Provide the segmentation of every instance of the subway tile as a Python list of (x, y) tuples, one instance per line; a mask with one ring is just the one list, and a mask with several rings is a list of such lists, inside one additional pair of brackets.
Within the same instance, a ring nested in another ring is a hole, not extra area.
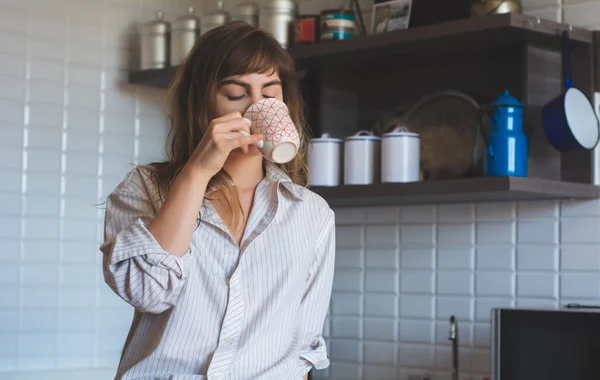
[(65, 194), (66, 198), (90, 199), (91, 196), (95, 197), (98, 190), (98, 178), (90, 175), (96, 175), (95, 170), (88, 170), (87, 176), (82, 175), (67, 173), (65, 177)]
[[(94, 328), (94, 309), (84, 309), (70, 308), (68, 309), (60, 309), (59, 327), (59, 331), (92, 331)], [(102, 309), (96, 313), (100, 314), (103, 312)], [(99, 330), (105, 330), (99, 327), (98, 327)], [(100, 322), (99, 318), (95, 319)]]
[(0, 285), (5, 286), (15, 286), (19, 285), (20, 279), (20, 269), (19, 264), (15, 262), (11, 263), (5, 263), (0, 264)]
[(82, 219), (76, 220), (72, 220), (66, 219), (63, 223), (64, 226), (63, 237), (66, 240), (87, 241), (96, 241), (97, 237), (97, 222), (94, 220), (86, 220)]
[(561, 243), (565, 244), (600, 243), (600, 217), (581, 217), (579, 218), (563, 218), (561, 222)]
[(516, 301), (516, 307), (520, 308), (545, 309), (558, 309), (558, 300), (554, 299), (546, 298), (547, 299), (535, 298), (519, 297)]
[(402, 294), (400, 297), (400, 316), (404, 318), (413, 318), (432, 319), (434, 316), (434, 305), (435, 299), (433, 296), (425, 295), (420, 295)]
[(399, 222), (399, 209), (396, 207), (375, 207), (371, 208), (366, 208), (366, 223), (378, 223), (382, 224), (383, 223), (393, 224)]
[(475, 301), (475, 320), (478, 322), (484, 322), (491, 323), (491, 309), (496, 308), (511, 308), (515, 306), (515, 302), (513, 298), (503, 298), (481, 297), (477, 297)]
[(542, 8), (552, 7), (556, 7), (560, 5), (562, 1), (566, 2), (571, 0), (524, 0), (526, 1), (522, 1), (523, 8), (527, 10), (529, 9)]
[(516, 230), (514, 222), (490, 222), (488, 223), (478, 223), (476, 227), (477, 239), (477, 244), (515, 244), (516, 235)]
[(34, 124), (28, 126), (27, 133), (28, 136), (27, 149), (36, 148), (59, 151), (62, 149), (62, 128), (59, 126), (33, 125)]
[(517, 276), (517, 297), (558, 298), (558, 275), (554, 273), (519, 273)]
[(371, 379), (379, 379), (383, 380), (390, 379), (396, 379), (396, 374), (397, 370), (395, 366), (388, 363), (386, 364), (370, 364), (366, 363), (363, 367), (364, 378)]
[(25, 199), (25, 216), (38, 217), (53, 217), (57, 218), (60, 217), (60, 199), (56, 197), (47, 196), (39, 195), (29, 195), (23, 199)]
[(399, 363), (401, 366), (405, 366), (427, 368), (433, 368), (435, 364), (435, 346), (431, 345), (417, 344), (403, 344), (405, 343), (399, 345)]
[(587, 200), (583, 201), (579, 200), (575, 201), (565, 201), (561, 202), (561, 217), (589, 217), (600, 216), (600, 200), (593, 199), (595, 200)]
[(519, 245), (517, 248), (517, 267), (519, 271), (558, 271), (559, 257), (559, 248), (556, 246), (532, 245)]
[(415, 224), (413, 225), (402, 225), (400, 228), (400, 244), (404, 246), (430, 246), (435, 244), (435, 228), (433, 224)]
[(478, 347), (489, 348), (491, 339), (490, 333), (491, 327), (490, 329), (490, 324), (486, 323), (476, 323), (474, 327), (474, 338), (473, 343), (474, 347)]
[(21, 286), (21, 294), (22, 306), (25, 308), (46, 308), (55, 307), (58, 303), (58, 289), (55, 287), (35, 285), (36, 286)]
[(474, 301), (473, 298), (464, 296), (438, 296), (437, 298), (436, 315), (438, 319), (446, 319), (453, 315), (454, 315), (460, 320), (469, 321), (473, 321), (474, 317), (473, 314), (473, 305)]
[(442, 204), (438, 206), (438, 222), (443, 223), (464, 223), (473, 222), (475, 218), (475, 204)]
[[(335, 268), (354, 268), (360, 269), (363, 268), (363, 249), (351, 249), (337, 248), (336, 253)], [(390, 253), (388, 251), (385, 251), (380, 255), (383, 256)], [(340, 229), (337, 226), (336, 229)], [(371, 250), (370, 253), (374, 253)], [(337, 244), (339, 245), (339, 241)]]
[(33, 58), (39, 58), (51, 60), (55, 61), (62, 65), (65, 61), (66, 53), (66, 49), (65, 44), (63, 40), (45, 40), (40, 37), (33, 37), (33, 36), (28, 39), (28, 54)]
[(530, 9), (523, 12), (525, 15), (537, 17), (543, 20), (547, 20), (561, 22), (562, 18), (562, 7), (550, 7), (548, 8), (544, 8)]
[(399, 287), (399, 275), (398, 271), (394, 270), (374, 270), (370, 269), (366, 271), (365, 280), (365, 292), (374, 292), (391, 293), (395, 294), (398, 293)]
[(410, 293), (433, 294), (434, 292), (435, 277), (433, 272), (428, 270), (402, 270), (400, 274), (400, 291), (403, 293)]
[(49, 308), (45, 309), (29, 309), (21, 311), (21, 321), (20, 332), (51, 332), (55, 331), (58, 324), (58, 310), (55, 308)]
[(331, 311), (331, 316), (362, 316), (362, 305), (364, 296), (359, 293), (351, 293), (333, 292), (332, 296)]
[(55, 195), (60, 195), (61, 185), (60, 186), (61, 180), (60, 176), (53, 172), (33, 171), (28, 170), (26, 174), (26, 185), (24, 189), (27, 194), (44, 195), (48, 196)]
[(365, 241), (366, 247), (371, 248), (393, 248), (397, 246), (399, 237), (398, 234), (398, 229), (397, 225), (367, 225), (365, 229)]
[(23, 101), (11, 99), (0, 99), (0, 121), (12, 123), (16, 125), (22, 125), (24, 121), (24, 113), (25, 105)]
[(59, 307), (76, 308), (90, 308), (94, 306), (95, 302), (95, 287), (89, 286), (79, 286), (77, 287), (63, 287), (59, 289), (60, 303)]
[(435, 248), (414, 248), (402, 247), (400, 250), (401, 268), (406, 269), (435, 269)]
[(18, 238), (12, 238), (8, 239), (0, 239), (0, 263), (4, 262), (5, 263), (9, 262), (16, 263), (22, 260), (21, 251), (20, 244), (21, 246), (21, 240)]
[(564, 16), (564, 22), (572, 24), (576, 26), (584, 27), (588, 27), (597, 26), (599, 22), (595, 15), (600, 14), (600, 3), (594, 1), (590, 2), (585, 2), (580, 4), (566, 5), (562, 7)]
[(0, 309), (0, 338), (5, 333), (12, 333), (16, 332), (19, 328), (19, 309)]
[[(30, 75), (31, 83), (44, 83), (49, 82), (60, 86), (62, 92), (64, 73), (64, 66), (63, 62), (51, 59), (35, 57), (31, 57), (29, 61), (30, 67)], [(63, 96), (61, 91), (60, 99), (62, 105)]]
[(561, 273), (560, 290), (560, 295), (564, 298), (569, 298), (592, 299), (597, 300), (600, 296), (600, 274), (596, 273)]
[(4, 75), (23, 79), (25, 78), (26, 60), (25, 56), (20, 54), (6, 53), (0, 53), (0, 75)]
[(23, 240), (23, 259), (24, 263), (54, 263), (58, 262), (60, 255), (60, 242), (54, 239), (48, 240)]
[(403, 343), (418, 343), (433, 344), (435, 327), (435, 322), (430, 320), (401, 319), (399, 322), (399, 340)]
[(560, 268), (564, 271), (592, 271), (596, 272), (600, 271), (600, 245), (570, 245), (566, 246), (564, 245), (560, 247)]
[(397, 345), (393, 343), (381, 342), (376, 342), (366, 341), (363, 343), (364, 349), (364, 363), (377, 364), (396, 365), (398, 356), (397, 351)]
[(559, 201), (528, 201), (526, 202), (519, 202), (517, 210), (518, 210), (517, 215), (519, 220), (533, 220), (540, 219), (557, 218), (559, 215)]
[(71, 152), (78, 152), (82, 153), (97, 152), (99, 151), (99, 147), (100, 135), (92, 131), (74, 129), (72, 130), (68, 130), (66, 149), (67, 155)]
[(61, 267), (60, 280), (60, 284), (64, 286), (93, 286), (96, 282), (96, 274), (99, 273), (95, 265), (83, 264), (62, 264)]
[(82, 133), (90, 133), (88, 134), (98, 133), (99, 129), (99, 119), (100, 115), (99, 110), (82, 108), (70, 106), (69, 105), (67, 115), (67, 126), (70, 133), (72, 129), (76, 129)]
[(36, 217), (27, 217), (24, 219), (25, 231), (24, 229), (25, 238), (36, 239), (59, 239), (59, 228), (60, 222), (58, 218)]
[(338, 338), (361, 339), (362, 335), (362, 319), (355, 317), (335, 317), (335, 316), (331, 318), (331, 332), (333, 337)]
[(336, 242), (337, 248), (362, 248), (364, 245), (363, 231), (363, 227), (359, 226), (336, 226)]
[(57, 334), (53, 332), (37, 332), (35, 333), (23, 333), (19, 334), (19, 354), (24, 355), (53, 355), (57, 353)]
[(0, 288), (0, 308), (5, 309), (16, 309), (19, 305), (19, 287), (16, 285), (5, 285)]
[(42, 102), (33, 101), (29, 103), (30, 124), (44, 125), (48, 126), (61, 127), (63, 120), (63, 107), (60, 103), (55, 104), (41, 103)]
[(61, 151), (54, 149), (37, 149), (33, 148), (27, 150), (27, 170), (55, 172), (57, 176), (60, 174), (61, 168)]
[(500, 246), (496, 245), (490, 246), (486, 246), (478, 245), (476, 248), (476, 269), (495, 270), (515, 270), (515, 262), (516, 260), (515, 247), (511, 245), (505, 246)]
[(436, 220), (436, 206), (432, 205), (426, 205), (424, 206), (415, 206), (403, 207), (401, 210), (401, 223), (407, 224), (428, 223), (434, 223)]
[(17, 32), (3, 31), (0, 35), (0, 52), (7, 53), (22, 54), (26, 53), (27, 40), (25, 34)]
[(62, 262), (67, 263), (96, 263), (96, 257), (102, 255), (99, 249), (99, 245), (95, 242), (66, 241), (65, 241), (62, 244)]
[(7, 216), (21, 216), (21, 200), (22, 196), (18, 193), (0, 193), (0, 205), (3, 205), (0, 209), (0, 215)]
[(438, 224), (438, 244), (441, 246), (445, 245), (449, 246), (464, 245), (474, 244), (474, 224), (470, 223), (466, 224)]
[(64, 216), (67, 218), (71, 218), (86, 219), (97, 220), (98, 216), (98, 211), (95, 200), (95, 194), (91, 194), (87, 199), (80, 199), (66, 198), (64, 202)]
[(62, 355), (66, 354), (69, 355), (86, 355), (91, 356), (93, 353), (94, 337), (92, 332), (62, 332), (58, 337), (58, 352)]
[[(458, 327), (458, 337), (460, 348), (463, 349), (472, 345), (474, 341), (474, 327), (473, 323), (461, 320), (459, 316), (455, 315), (457, 318), (456, 322)], [(449, 314), (443, 318), (436, 321), (436, 344), (439, 348), (440, 346), (450, 348), (452, 342), (448, 339), (449, 335), (450, 324), (449, 321), (451, 314)]]
[(35, 286), (40, 285), (57, 285), (59, 277), (59, 266), (55, 263), (41, 264), (37, 264), (27, 264), (23, 265), (22, 269), (23, 277), (22, 281), (24, 285), (31, 285)]
[(355, 361), (349, 362), (341, 362), (333, 361), (331, 364), (330, 375), (331, 373), (331, 378), (338, 379), (357, 379), (361, 378), (362, 374), (362, 366)]
[(94, 68), (100, 68), (102, 64), (103, 55), (101, 49), (82, 46), (83, 45), (70, 43), (67, 47), (66, 51), (67, 63), (71, 65), (75, 64), (78, 65)]
[(46, 40), (64, 40), (66, 33), (66, 15), (56, 15), (46, 14), (44, 15), (36, 13), (30, 13), (27, 19), (27, 31), (29, 36)]
[(363, 343), (359, 340), (337, 339), (331, 339), (330, 354), (331, 359), (335, 361), (352, 362), (362, 362), (362, 347)]
[(333, 290), (338, 291), (352, 291), (359, 292), (363, 291), (363, 272), (360, 270), (339, 269), (335, 271), (333, 283)]
[(441, 270), (437, 272), (437, 295), (452, 295), (471, 296), (473, 295), (474, 279), (473, 272), (469, 271), (453, 270)]
[(25, 101), (25, 82), (21, 78), (17, 78), (9, 76), (0, 76), (0, 98), (19, 101)]
[(388, 318), (364, 318), (364, 339), (368, 340), (387, 341), (396, 342), (398, 337), (397, 324), (396, 319)]
[(16, 147), (0, 147), (0, 168), (4, 169), (19, 170), (22, 168), (23, 162), (22, 158), (23, 154), (22, 148)]
[(373, 248), (369, 248), (366, 252), (365, 258), (366, 262), (366, 267), (370, 269), (399, 269), (399, 258), (400, 254), (398, 248), (379, 249)]
[(460, 248), (449, 248), (441, 247), (437, 249), (437, 269), (457, 269), (472, 270), (474, 263), (474, 248), (470, 246)]
[(530, 221), (521, 221), (517, 222), (517, 231), (518, 243), (523, 244), (554, 244), (558, 243), (558, 234), (559, 224), (557, 219), (541, 219), (540, 220)]
[(121, 157), (129, 157), (133, 158), (134, 154), (134, 147), (136, 139), (132, 136), (125, 136), (117, 134), (106, 133), (103, 134), (104, 148), (103, 153), (105, 156), (118, 155), (118, 160)]
[(513, 221), (516, 217), (516, 208), (514, 203), (510, 202), (496, 202), (492, 203), (485, 203), (477, 204), (476, 217), (478, 222)]
[(69, 83), (67, 87), (67, 96), (68, 102), (67, 104), (71, 107), (79, 107), (93, 109), (100, 109), (100, 92), (99, 88)]
[(382, 317), (395, 318), (398, 316), (398, 295), (393, 294), (364, 293), (364, 316)]
[(21, 238), (21, 230), (20, 217), (12, 216), (0, 216), (0, 238)]
[(500, 271), (478, 271), (476, 274), (475, 295), (480, 296), (507, 297), (514, 297), (515, 289), (515, 276), (514, 272)]
[(0, 123), (0, 149), (3, 149), (3, 147), (17, 147), (21, 148), (23, 145), (23, 127), (10, 123)]
[(65, 92), (64, 87), (62, 82), (45, 81), (37, 80), (33, 80), (29, 82), (29, 97), (31, 101), (43, 103), (54, 104), (62, 107), (64, 103), (65, 95), (64, 97)]
[(67, 175), (88, 175), (95, 174), (98, 167), (98, 157), (97, 152), (82, 153), (76, 152), (69, 152), (66, 156), (66, 171)]

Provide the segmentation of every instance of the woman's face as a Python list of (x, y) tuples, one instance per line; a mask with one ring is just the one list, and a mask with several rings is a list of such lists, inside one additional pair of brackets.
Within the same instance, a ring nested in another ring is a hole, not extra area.
[(248, 108), (254, 103), (266, 98), (274, 98), (283, 101), (283, 94), (281, 81), (277, 72), (268, 71), (264, 73), (257, 73), (233, 76), (224, 79), (219, 83), (216, 98), (216, 111), (217, 117), (236, 111), (243, 115)]

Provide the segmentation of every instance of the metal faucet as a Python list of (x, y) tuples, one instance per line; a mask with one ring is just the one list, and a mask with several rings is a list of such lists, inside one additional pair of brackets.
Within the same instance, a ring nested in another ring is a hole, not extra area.
[(459, 371), (458, 348), (458, 327), (456, 322), (456, 318), (453, 314), (450, 318), (449, 340), (452, 341), (452, 375), (451, 380), (459, 380)]

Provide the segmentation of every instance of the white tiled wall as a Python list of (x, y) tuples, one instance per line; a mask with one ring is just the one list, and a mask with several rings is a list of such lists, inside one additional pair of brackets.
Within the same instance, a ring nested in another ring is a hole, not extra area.
[[(135, 61), (138, 53), (130, 38), (137, 22), (152, 18), (156, 8), (165, 9), (167, 19), (186, 10), (188, 1), (94, 0), (0, 0), (0, 378), (17, 379), (16, 371), (39, 370), (38, 379), (50, 378), (51, 370), (64, 369), (109, 368), (113, 373), (131, 320), (131, 309), (113, 294), (103, 282), (98, 247), (102, 234), (103, 209), (94, 205), (102, 201), (133, 165), (162, 158), (168, 123), (162, 111), (162, 91), (135, 87), (124, 84), (131, 62)], [(92, 372), (77, 372), (72, 378), (91, 378)], [(60, 372), (55, 378), (66, 378), (68, 373)]]
[[(0, 379), (111, 378), (131, 317), (131, 309), (109, 291), (102, 279), (98, 247), (101, 237), (103, 211), (95, 207), (133, 165), (161, 158), (167, 123), (161, 109), (162, 91), (130, 86), (122, 82), (138, 54), (129, 37), (138, 22), (152, 18), (155, 10), (165, 10), (167, 20), (184, 11), (190, 0), (0, 0)], [(449, 365), (448, 316), (453, 313), (459, 317), (462, 368), (466, 373), (481, 374), (488, 372), (489, 307), (499, 305), (555, 307), (568, 301), (597, 302), (600, 290), (600, 202), (561, 203), (545, 202), (411, 207), (400, 209), (338, 209), (339, 252), (331, 313), (326, 325), (332, 361), (332, 368), (317, 375), (340, 379), (406, 379), (405, 373), (428, 373), (446, 378)], [(524, 0), (526, 13), (569, 22), (590, 27), (600, 24), (600, 1), (584, 1)], [(340, 1), (301, 0), (300, 9), (304, 14), (339, 5)], [(213, 9), (216, 1), (203, 1), (204, 10)], [(235, 1), (225, 1), (230, 10)], [(369, 1), (360, 1), (368, 11)]]

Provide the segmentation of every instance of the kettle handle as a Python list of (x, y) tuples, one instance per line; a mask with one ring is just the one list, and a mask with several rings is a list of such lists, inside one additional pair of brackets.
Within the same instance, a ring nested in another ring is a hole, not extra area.
[(488, 120), (490, 118), (490, 114), (498, 107), (494, 105), (481, 105), (478, 111), (479, 117), (479, 125), (480, 129), (484, 142), (485, 148), (485, 152), (491, 156), (491, 157), (495, 157), (495, 153), (490, 143), (490, 139), (489, 134), (487, 130)]

